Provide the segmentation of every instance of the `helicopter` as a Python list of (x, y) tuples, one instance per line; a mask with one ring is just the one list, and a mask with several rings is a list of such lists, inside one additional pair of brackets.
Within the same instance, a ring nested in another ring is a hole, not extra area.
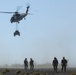
[(30, 6), (25, 7), (27, 8), (25, 13), (19, 13), (18, 10), (15, 12), (0, 12), (1, 13), (8, 13), (9, 14), (14, 13), (10, 20), (11, 23), (16, 23), (16, 31), (14, 32), (14, 36), (17, 35), (21, 36), (20, 35), (20, 33), (17, 28), (17, 24), (21, 22), (20, 21), (23, 19), (27, 19), (25, 17), (30, 13), (28, 13)]
[(25, 20), (25, 18), (28, 14), (29, 8), (29, 6), (27, 6), (26, 12), (21, 14), (19, 12), (15, 12), (15, 14), (11, 17), (10, 21), (11, 23), (15, 22), (20, 23), (18, 22), (24, 18)]
[(30, 6), (25, 7), (27, 8), (25, 13), (19, 13), (18, 10), (15, 12), (0, 12), (1, 13), (8, 13), (9, 14), (13, 13), (15, 14), (11, 17), (10, 22), (13, 23), (20, 23), (18, 22), (24, 18), (25, 20), (25, 18), (28, 14), (28, 13)]

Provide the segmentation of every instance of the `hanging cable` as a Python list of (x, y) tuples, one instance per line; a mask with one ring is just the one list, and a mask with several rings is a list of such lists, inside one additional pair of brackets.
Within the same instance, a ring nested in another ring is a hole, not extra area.
[(18, 23), (16, 23), (16, 30), (18, 30)]

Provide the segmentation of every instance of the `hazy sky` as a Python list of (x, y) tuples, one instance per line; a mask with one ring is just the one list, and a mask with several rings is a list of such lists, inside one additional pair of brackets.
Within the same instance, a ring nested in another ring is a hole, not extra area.
[(11, 24), (10, 22), (10, 18), (11, 18), (13, 14), (0, 14), (0, 65), (8, 64), (12, 64), (16, 63), (23, 64), (24, 59), (27, 58), (28, 58), (28, 62), (32, 57), (35, 61), (35, 62), (39, 64), (49, 62), (47, 63), (51, 63), (54, 57), (56, 56), (60, 62), (63, 56), (65, 56), (68, 60), (70, 65), (72, 66), (76, 66), (76, 0), (1, 0), (0, 3), (0, 11), (16, 11), (16, 10), (18, 6), (22, 6), (22, 8), (18, 11), (21, 12), (21, 13), (26, 11), (26, 8), (29, 3), (30, 7), (29, 13), (34, 14), (32, 15), (28, 15), (25, 20), (20, 21), (19, 28), (19, 30), (21, 34), (20, 38), (19, 36), (14, 37), (13, 34), (15, 32), (16, 28), (16, 24), (14, 23)]

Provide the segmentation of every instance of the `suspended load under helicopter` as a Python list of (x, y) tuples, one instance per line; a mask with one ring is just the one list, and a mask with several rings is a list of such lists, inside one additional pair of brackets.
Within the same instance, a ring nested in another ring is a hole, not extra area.
[(19, 37), (20, 35), (20, 33), (17, 29), (14, 33), (14, 36), (18, 35)]
[(18, 29), (18, 24), (19, 24), (21, 20), (26, 19), (25, 17), (30, 13), (28, 13), (30, 6), (28, 6), (26, 7), (26, 11), (27, 12), (23, 13), (18, 12), (18, 8), (16, 12), (0, 12), (1, 13), (6, 13), (10, 14), (14, 13), (15, 14), (11, 17), (10, 22), (12, 23), (16, 23), (16, 31), (14, 32), (14, 36), (19, 35), (20, 37), (20, 33)]

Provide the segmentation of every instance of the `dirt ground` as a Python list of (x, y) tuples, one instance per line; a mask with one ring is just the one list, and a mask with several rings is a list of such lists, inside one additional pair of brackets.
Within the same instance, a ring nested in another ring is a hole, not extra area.
[(53, 69), (37, 69), (31, 70), (27, 69), (29, 70), (19, 69), (14, 69), (4, 68), (0, 68), (0, 75), (76, 75), (76, 69), (67, 69), (67, 71), (65, 72), (60, 71), (62, 70), (58, 70), (58, 72), (54, 72)]

